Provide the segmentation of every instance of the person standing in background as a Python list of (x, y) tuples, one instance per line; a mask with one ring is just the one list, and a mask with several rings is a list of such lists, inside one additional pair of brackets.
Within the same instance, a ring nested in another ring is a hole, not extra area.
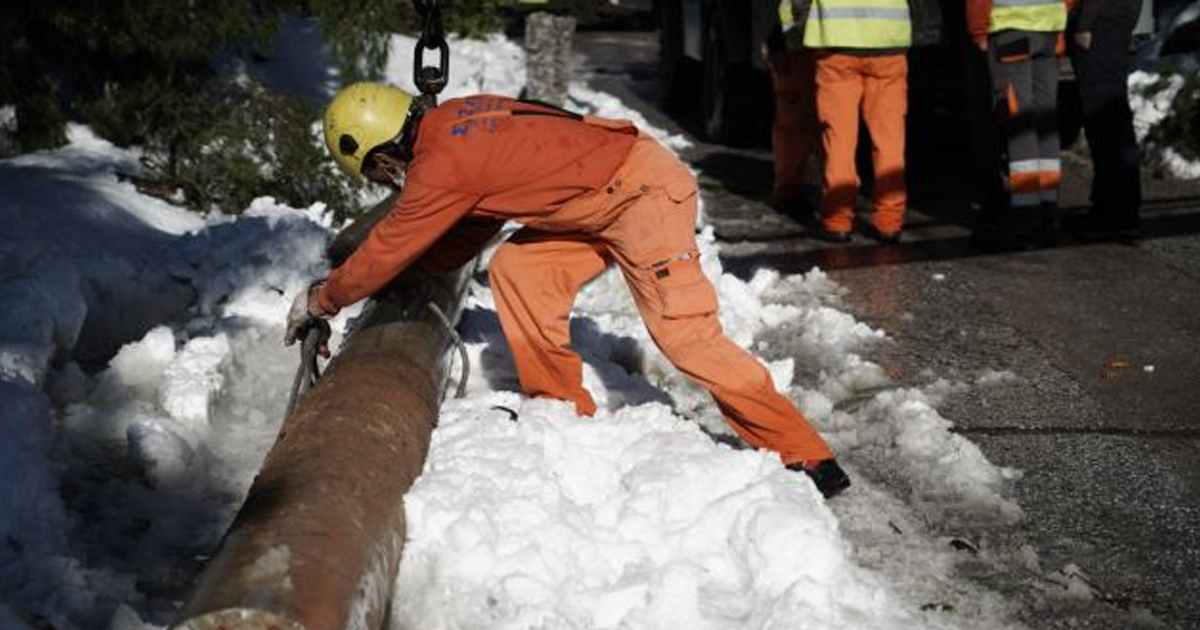
[(812, 208), (806, 194), (807, 174), (817, 141), (818, 123), (816, 112), (814, 64), (811, 52), (803, 47), (803, 31), (809, 5), (808, 0), (781, 0), (766, 0), (779, 6), (774, 10), (777, 20), (765, 44), (764, 54), (771, 79), (774, 97), (774, 113), (771, 142), (774, 171), (771, 202), (773, 206), (784, 211), (796, 210), (806, 215), (811, 214)]
[(1127, 239), (1136, 237), (1140, 222), (1139, 211), (1141, 200), (1139, 154), (1128, 95), (1131, 39), (1141, 11), (1141, 0), (1080, 0), (1070, 21), (1069, 52), (1075, 72), (1083, 113), (1083, 125), (1093, 164), (1091, 198), (1092, 210), (1068, 226), (1082, 240)]
[(866, 123), (872, 142), (872, 163), (874, 175), (872, 234), (880, 242), (895, 243), (900, 239), (907, 199), (905, 171), (905, 118), (907, 111), (907, 51), (913, 38), (907, 0), (812, 0), (804, 31), (804, 46), (814, 50), (817, 111), (826, 161), (822, 189), (820, 238), (841, 244), (850, 241), (859, 181), (855, 161), (860, 120)]
[(1066, 26), (1068, 7), (1064, 0), (966, 0), (967, 28), (975, 45), (987, 55), (994, 96), (1007, 143), (1008, 163), (1008, 207), (1000, 218), (996, 245), (1014, 248), (1053, 243), (1057, 208), (1057, 192), (1061, 177), (1060, 147), (1057, 126), (1058, 55), (1062, 48), (1061, 35)]
[(976, 213), (971, 235), (971, 245), (986, 250), (995, 238), (1000, 221), (1008, 208), (1008, 193), (1004, 176), (1008, 168), (1003, 160), (1005, 152), (1001, 148), (1004, 141), (998, 124), (989, 69), (987, 52), (976, 45), (966, 27), (965, 3), (950, 3), (945, 6), (946, 35), (951, 49), (961, 54), (962, 94), (966, 124), (966, 137), (969, 154), (971, 204)]

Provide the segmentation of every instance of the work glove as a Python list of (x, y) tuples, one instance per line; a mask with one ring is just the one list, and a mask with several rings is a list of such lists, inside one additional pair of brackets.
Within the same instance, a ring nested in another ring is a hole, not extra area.
[(305, 290), (298, 293), (294, 299), (287, 316), (287, 324), (284, 341), (285, 345), (290, 346), (298, 340), (303, 340), (314, 327), (321, 336), (316, 349), (319, 355), (326, 358), (330, 356), (328, 345), (330, 334), (330, 327), (326, 319), (334, 314), (324, 310), (318, 299), (318, 293), (325, 283), (323, 279), (312, 282)]

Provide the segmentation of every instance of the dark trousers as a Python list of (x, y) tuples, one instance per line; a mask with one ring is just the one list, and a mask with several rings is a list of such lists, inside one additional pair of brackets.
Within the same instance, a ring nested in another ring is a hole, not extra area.
[(989, 34), (988, 59), (995, 99), (1000, 103), (1008, 155), (1008, 183), (1010, 207), (1014, 210), (1055, 204), (1061, 175), (1060, 147), (1057, 124), (1058, 59), (1055, 51), (1058, 32), (1003, 30)]
[(1091, 197), (1094, 216), (1116, 224), (1136, 226), (1141, 198), (1139, 167), (1139, 152), (1133, 126), (1133, 118), (1128, 99), (1129, 47), (1134, 22), (1101, 18), (1092, 25), (1092, 44), (1086, 51), (1072, 44), (1070, 52), (1082, 105), (1084, 129), (1093, 160), (1094, 175)]
[(971, 151), (971, 176), (973, 183), (973, 199), (981, 208), (981, 222), (988, 224), (999, 222), (999, 216), (1007, 205), (1007, 194), (1002, 174), (1006, 168), (1003, 161), (1002, 140), (997, 122), (995, 102), (988, 66), (988, 56), (971, 41), (964, 39), (960, 45), (963, 52), (964, 86), (964, 97), (968, 128), (968, 140)]

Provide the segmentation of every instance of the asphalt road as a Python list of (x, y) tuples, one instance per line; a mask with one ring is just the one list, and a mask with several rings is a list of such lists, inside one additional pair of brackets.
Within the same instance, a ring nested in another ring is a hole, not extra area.
[[(1012, 589), (1023, 621), (1032, 628), (1200, 628), (1200, 489), (1200, 183), (1146, 178), (1145, 237), (1133, 245), (1077, 243), (1065, 238), (1057, 247), (1017, 253), (985, 254), (971, 249), (967, 236), (974, 217), (955, 165), (965, 163), (965, 150), (952, 133), (947, 138), (909, 137), (925, 160), (916, 166), (904, 244), (880, 246), (860, 235), (850, 245), (832, 246), (811, 239), (800, 221), (767, 205), (771, 165), (767, 149), (732, 149), (697, 141), (682, 157), (701, 169), (707, 216), (721, 242), (725, 269), (747, 278), (760, 265), (798, 274), (818, 265), (849, 290), (846, 300), (858, 319), (885, 330), (895, 342), (871, 359), (884, 365), (899, 385), (928, 383), (930, 374), (970, 382), (984, 370), (1009, 371), (1017, 377), (950, 397), (939, 411), (998, 464), (1024, 470), (1012, 494), (1028, 515), (1022, 525), (1004, 532), (973, 532), (1000, 557), (1018, 558), (1023, 545), (1034, 548), (1046, 572), (1077, 564), (1093, 587), (1092, 598), (1075, 601), (1038, 596), (1033, 587)], [(582, 33), (576, 38), (581, 67), (593, 85), (640, 109), (652, 123), (685, 134), (687, 127), (657, 109), (655, 33)], [(1089, 170), (1086, 148), (1076, 146), (1066, 154), (1062, 206), (1069, 212), (1086, 208)]]

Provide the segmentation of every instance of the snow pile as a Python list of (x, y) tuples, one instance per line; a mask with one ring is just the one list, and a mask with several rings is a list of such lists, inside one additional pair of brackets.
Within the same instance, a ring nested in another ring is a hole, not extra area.
[(1148, 140), (1154, 130), (1172, 115), (1174, 102), (1186, 82), (1183, 75), (1139, 70), (1132, 72), (1129, 79), (1130, 105), (1134, 114), (1134, 127), (1136, 136), (1144, 151), (1153, 152), (1151, 158), (1153, 162), (1162, 164), (1171, 176), (1181, 179), (1200, 179), (1200, 161), (1188, 159), (1171, 146), (1157, 146)]
[[(398, 628), (768, 628), (825, 627), (887, 628), (919, 625), (878, 579), (849, 563), (835, 520), (812, 484), (782, 469), (771, 454), (720, 447), (664, 406), (652, 403), (580, 420), (563, 402), (519, 400), (512, 394), (495, 394), (445, 405), (425, 472), (406, 498), (406, 511), (414, 525), (396, 589)], [(520, 419), (514, 423), (504, 411), (487, 411), (491, 403), (520, 407)]]
[[(951, 431), (953, 425), (936, 410), (943, 399), (966, 385), (953, 385), (941, 380), (919, 389), (895, 389), (883, 368), (861, 354), (888, 340), (884, 333), (863, 324), (841, 309), (842, 289), (818, 268), (806, 274), (780, 279), (776, 273), (762, 271), (745, 287), (754, 291), (736, 301), (744, 304), (743, 310), (763, 318), (759, 327), (747, 321), (742, 325), (756, 333), (770, 326), (791, 337), (787, 346), (803, 373), (792, 390), (804, 415), (817, 426), (843, 460), (868, 462), (867, 471), (894, 486), (891, 490), (901, 492), (912, 507), (951, 528), (967, 522), (1015, 523), (1023, 517), (1021, 509), (1005, 497), (1008, 483), (1019, 476), (1018, 471), (998, 467), (989, 462), (976, 445)], [(723, 301), (737, 295), (737, 279), (724, 275), (719, 283)], [(777, 375), (790, 366), (771, 366)], [(773, 303), (787, 299), (788, 304)]]
[(585, 110), (594, 115), (602, 117), (627, 119), (633, 122), (641, 129), (649, 133), (662, 144), (676, 151), (689, 148), (693, 145), (685, 136), (678, 134), (670, 134), (663, 130), (650, 125), (640, 113), (630, 109), (616, 97), (592, 89), (581, 83), (573, 82), (569, 84), (568, 109)]
[(68, 147), (0, 161), (0, 180), (6, 192), (1, 201), (0, 288), (10, 300), (0, 316), (0, 588), (27, 621), (43, 616), (56, 628), (105, 627), (113, 616), (139, 616), (118, 604), (140, 602), (141, 612), (170, 611), (173, 603), (140, 597), (133, 583), (179, 589), (180, 575), (162, 567), (164, 560), (210, 549), (222, 532), (277, 428), (294, 356), (280, 347), (278, 328), (293, 294), (326, 268), (321, 256), (329, 231), (311, 219), (321, 208), (297, 211), (261, 198), (238, 220), (218, 216), (208, 221), (139, 193), (118, 174), (137, 171), (136, 156), (96, 138), (82, 127), (70, 127)]
[[(113, 173), (136, 169), (136, 159), (93, 137), (87, 130), (73, 125), (67, 132), (72, 143), (61, 150), (29, 154), (0, 162), (0, 180), (6, 193), (0, 197), (0, 287), (7, 299), (0, 313), (0, 590), (8, 601), (39, 602), (44, 610), (88, 611), (106, 599), (108, 607), (133, 596), (132, 577), (104, 570), (85, 569), (73, 556), (69, 541), (73, 516), (59, 495), (61, 464), (50, 456), (55, 447), (50, 400), (44, 390), (62, 389), (64, 380), (84, 378), (73, 360), (94, 361), (145, 330), (151, 321), (170, 317), (186, 308), (191, 293), (163, 272), (164, 246), (180, 233), (201, 223), (198, 218), (136, 193), (132, 186), (121, 182)], [(92, 624), (108, 621), (91, 617)]]
[[(909, 501), (917, 510), (935, 515), (945, 527), (955, 527), (963, 522), (1016, 523), (1024, 516), (1020, 508), (1000, 494), (1008, 482), (1018, 476), (1017, 471), (996, 467), (989, 463), (977, 446), (962, 436), (950, 432), (951, 424), (935, 410), (939, 394), (915, 389), (900, 389), (882, 392), (874, 396), (859, 413), (854, 414), (853, 427), (847, 426), (838, 434), (839, 445), (873, 462), (890, 477), (904, 480), (911, 495)], [(942, 380), (928, 389), (948, 391), (950, 386)]]

